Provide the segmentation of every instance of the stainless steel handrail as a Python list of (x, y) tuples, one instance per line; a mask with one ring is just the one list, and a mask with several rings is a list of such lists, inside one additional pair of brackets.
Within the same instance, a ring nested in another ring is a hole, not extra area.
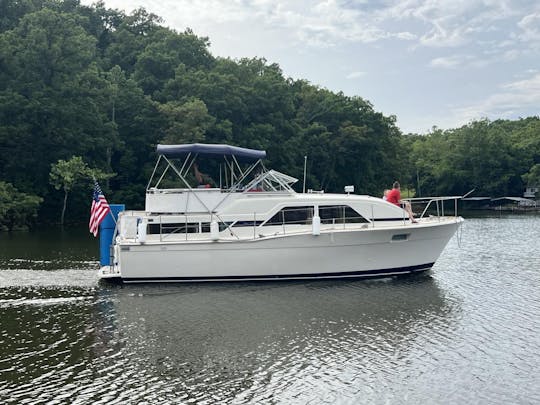
[(426, 207), (424, 209), (420, 217), (421, 220), (424, 216), (433, 202), (435, 202), (437, 213), (437, 217), (439, 218), (444, 215), (444, 201), (454, 200), (454, 216), (457, 217), (457, 200), (462, 199), (462, 196), (443, 196), (441, 197), (435, 197), (415, 198), (411, 198), (403, 199), (411, 202), (411, 204), (414, 202), (423, 202), (427, 201)]

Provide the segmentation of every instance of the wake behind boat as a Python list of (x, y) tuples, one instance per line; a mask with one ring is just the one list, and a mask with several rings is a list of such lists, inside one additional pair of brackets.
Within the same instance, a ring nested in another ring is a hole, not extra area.
[[(190, 144), (186, 145), (158, 145), (157, 152), (159, 157), (146, 190), (145, 211), (120, 211), (114, 233), (104, 245), (111, 245), (110, 252), (103, 257), (99, 277), (105, 279), (114, 279), (124, 282), (177, 282), (308, 279), (389, 276), (425, 271), (431, 268), (463, 221), (457, 214), (457, 197), (440, 197), (430, 202), (416, 223), (411, 223), (405, 210), (382, 199), (365, 195), (318, 193), (297, 193), (291, 188), (297, 179), (274, 170), (269, 170), (262, 164), (267, 152), (225, 145)], [(219, 167), (219, 184), (212, 184), (196, 165), (199, 158), (223, 160)], [(454, 199), (454, 216), (444, 216), (444, 203)], [(430, 203), (437, 207), (437, 216), (426, 216)], [(180, 182), (181, 188), (171, 188), (171, 174)]]

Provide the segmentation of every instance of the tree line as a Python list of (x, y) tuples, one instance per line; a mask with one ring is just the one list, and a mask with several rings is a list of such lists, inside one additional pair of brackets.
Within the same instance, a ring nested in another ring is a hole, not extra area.
[[(458, 129), (445, 131), (435, 129), (428, 135), (403, 135), (396, 125), (396, 117), (377, 112), (369, 101), (357, 96), (352, 97), (284, 76), (279, 66), (260, 58), (235, 60), (213, 56), (209, 50), (209, 39), (198, 36), (189, 29), (179, 32), (163, 26), (161, 18), (140, 8), (129, 14), (108, 8), (101, 2), (88, 6), (81, 5), (78, 0), (22, 0), (0, 2), (0, 227), (9, 228), (36, 222), (81, 221), (86, 220), (92, 190), (89, 173), (100, 174), (103, 188), (110, 202), (120, 202), (133, 209), (143, 208), (145, 187), (155, 161), (155, 145), (159, 143), (225, 143), (267, 151), (267, 165), (299, 178), (303, 176), (304, 155), (308, 156), (307, 184), (311, 188), (340, 192), (346, 184), (354, 184), (358, 192), (378, 195), (396, 179), (424, 195), (462, 193), (475, 186), (480, 193), (494, 195), (520, 195), (526, 182), (536, 182), (540, 176), (540, 124), (537, 116), (514, 121), (477, 121)], [(73, 161), (79, 175), (69, 176), (69, 163)]]

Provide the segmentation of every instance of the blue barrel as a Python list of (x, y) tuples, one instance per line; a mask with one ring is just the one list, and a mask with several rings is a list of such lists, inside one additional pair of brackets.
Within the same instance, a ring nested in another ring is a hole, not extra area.
[(107, 266), (111, 264), (111, 259), (110, 246), (111, 246), (117, 219), (119, 213), (125, 210), (125, 204), (110, 204), (111, 212), (107, 214), (107, 215), (100, 224), (100, 262), (101, 266)]

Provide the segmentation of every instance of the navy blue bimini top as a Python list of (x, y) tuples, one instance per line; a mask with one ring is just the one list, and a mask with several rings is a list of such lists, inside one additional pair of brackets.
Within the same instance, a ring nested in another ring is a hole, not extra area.
[(169, 157), (183, 157), (190, 153), (195, 153), (201, 155), (209, 155), (232, 156), (245, 161), (263, 159), (266, 157), (266, 151), (243, 148), (224, 144), (202, 144), (197, 143), (193, 144), (171, 145), (157, 145), (157, 154)]

